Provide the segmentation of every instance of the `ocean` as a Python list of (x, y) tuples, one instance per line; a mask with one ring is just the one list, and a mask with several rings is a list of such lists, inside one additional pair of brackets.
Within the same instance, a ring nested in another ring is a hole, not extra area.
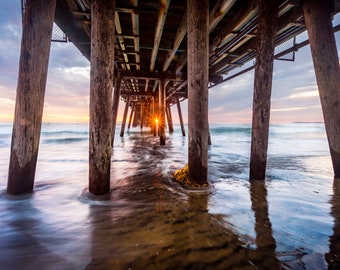
[(209, 148), (209, 187), (200, 190), (187, 187), (173, 181), (173, 173), (187, 163), (187, 147), (188, 137), (183, 137), (179, 126), (175, 126), (175, 132), (167, 135), (166, 146), (160, 146), (158, 138), (153, 137), (149, 130), (132, 129), (121, 139), (118, 126), (112, 151), (111, 192), (105, 199), (99, 199), (87, 193), (88, 177), (88, 126), (84, 124), (44, 124), (42, 128), (34, 192), (28, 195), (12, 196), (6, 193), (12, 124), (0, 124), (0, 269), (232, 269), (339, 269), (340, 257), (340, 179), (334, 179), (325, 131), (323, 123), (271, 124), (270, 131), (266, 181), (248, 181), (251, 128), (250, 124), (210, 124), (212, 144)]

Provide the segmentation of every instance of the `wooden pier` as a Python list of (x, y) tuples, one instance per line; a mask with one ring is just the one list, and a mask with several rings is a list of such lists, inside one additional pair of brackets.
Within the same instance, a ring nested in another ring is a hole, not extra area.
[[(336, 0), (277, 0), (273, 1), (257, 0), (162, 0), (158, 1), (140, 0), (26, 0), (23, 15), (23, 28), (16, 101), (7, 192), (13, 194), (22, 194), (33, 190), (41, 126), (53, 20), (91, 63), (90, 94), (89, 191), (97, 196), (110, 192), (110, 163), (116, 125), (119, 100), (126, 102), (120, 136), (124, 136), (126, 126), (150, 127), (154, 135), (159, 137), (160, 146), (166, 144), (166, 125), (171, 133), (173, 129), (171, 106), (177, 107), (183, 136), (186, 136), (180, 103), (188, 98), (188, 150), (189, 180), (197, 184), (207, 183), (209, 130), (208, 117), (208, 89), (255, 68), (251, 154), (249, 179), (265, 180), (269, 125), (273, 64), (274, 60), (303, 46), (310, 44), (335, 177), (340, 177), (340, 77), (339, 60), (334, 35), (340, 26), (332, 26), (332, 17), (340, 11), (340, 2)], [(309, 39), (305, 43), (293, 45), (278, 55), (273, 54), (275, 48), (307, 30)], [(244, 69), (244, 65), (254, 60), (255, 65)], [(238, 69), (237, 75), (229, 76), (229, 72)]]

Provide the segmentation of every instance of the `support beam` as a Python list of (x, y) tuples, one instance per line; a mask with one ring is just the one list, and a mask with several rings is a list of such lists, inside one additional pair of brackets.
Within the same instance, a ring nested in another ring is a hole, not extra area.
[(182, 133), (182, 136), (186, 136), (184, 125), (182, 114), (180, 103), (178, 96), (176, 96), (176, 100), (178, 112), (178, 114), (180, 122), (181, 129)]
[(187, 0), (188, 17), (188, 29), (187, 33), (188, 37), (188, 116), (189, 138), (188, 143), (188, 155), (189, 177), (189, 181), (199, 184), (207, 184), (208, 160), (208, 136), (209, 132), (208, 123), (208, 66), (209, 40), (209, 1), (205, 0)]
[(173, 133), (174, 131), (172, 117), (170, 104), (167, 104), (166, 107), (166, 111), (167, 121), (169, 129), (169, 133)]
[(140, 114), (140, 127), (141, 131), (143, 129), (144, 121), (144, 103), (141, 103)]
[(19, 72), (16, 97), (15, 114), (13, 126), (11, 150), (7, 188), (7, 192), (11, 194), (21, 194), (31, 192), (33, 190), (40, 136), (47, 75), (49, 57), (53, 23), (56, 5), (56, 0), (27, 0), (23, 17), (23, 26), (19, 67)]
[(150, 66), (150, 71), (153, 72), (155, 67), (156, 60), (161, 39), (166, 18), (170, 2), (170, 0), (161, 0), (160, 2), (159, 11), (159, 15), (156, 27), (154, 39), (154, 46), (152, 52)]
[(269, 129), (272, 80), (274, 55), (275, 41), (278, 17), (278, 0), (269, 1), (265, 0), (259, 0), (259, 14), (258, 35), (256, 56), (255, 79), (254, 86), (253, 107), (252, 130), (251, 152), (250, 163), (250, 180), (264, 180), (265, 177), (267, 154)]
[(123, 137), (124, 135), (125, 130), (126, 122), (128, 111), (130, 100), (130, 96), (127, 96), (124, 112), (123, 117), (121, 128), (120, 137)]
[(121, 75), (119, 71), (117, 74), (117, 76), (115, 82), (114, 92), (113, 97), (112, 116), (112, 146), (113, 148), (115, 134), (117, 118), (119, 105), (120, 96), (121, 88)]
[(165, 141), (166, 137), (165, 132), (165, 120), (166, 122), (165, 115), (166, 106), (165, 97), (165, 85), (163, 80), (160, 80), (159, 83), (159, 119), (158, 123), (159, 123), (158, 129), (159, 127), (160, 145), (165, 145)]
[(334, 34), (332, 29), (331, 14), (331, 1), (325, 1), (305, 0), (303, 6), (304, 15), (309, 38), (310, 45), (313, 61), (323, 114), (333, 166), (334, 174), (336, 177), (340, 177), (340, 74), (339, 61)]
[(130, 129), (132, 121), (133, 115), (135, 111), (135, 102), (133, 102), (130, 114), (128, 126), (128, 129)]
[(152, 100), (152, 113), (153, 117), (152, 122), (152, 130), (153, 136), (157, 136), (157, 132), (158, 133), (156, 121), (155, 121), (157, 117), (157, 104), (155, 99), (156, 99), (155, 95)]
[(112, 94), (114, 70), (115, 26), (115, 1), (97, 0), (93, 0), (91, 6), (91, 58), (90, 93), (90, 123), (89, 176), (89, 192), (95, 195), (103, 195), (109, 192), (110, 188), (111, 147), (112, 135)]

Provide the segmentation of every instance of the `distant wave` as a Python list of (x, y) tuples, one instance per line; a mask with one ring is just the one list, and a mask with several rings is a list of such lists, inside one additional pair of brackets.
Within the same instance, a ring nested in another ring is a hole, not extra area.
[(226, 133), (238, 133), (247, 134), (251, 134), (251, 127), (234, 127), (229, 126), (225, 127), (218, 127), (210, 128), (210, 131), (212, 135), (218, 135)]
[(41, 132), (41, 135), (46, 136), (60, 135), (64, 134), (81, 135), (87, 135), (90, 133), (87, 131), (78, 131), (66, 130), (62, 130), (60, 131), (45, 131)]
[(48, 139), (44, 139), (43, 138), (42, 143), (47, 144), (68, 144), (88, 140), (88, 138), (87, 137), (83, 137), (81, 138), (62, 138)]

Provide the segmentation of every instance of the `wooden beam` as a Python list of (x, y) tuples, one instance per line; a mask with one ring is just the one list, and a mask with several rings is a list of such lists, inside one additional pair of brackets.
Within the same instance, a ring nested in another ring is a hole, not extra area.
[[(136, 52), (138, 52), (135, 56), (137, 65), (137, 70), (140, 70), (140, 66), (138, 65), (140, 62), (140, 57), (139, 53), (140, 48), (139, 43), (140, 43), (139, 30), (139, 15), (137, 12), (133, 12), (131, 13), (132, 27), (133, 33), (135, 37), (134, 38), (134, 48)], [(137, 8), (138, 6), (138, 0), (131, 0), (131, 3), (133, 7)]]
[(121, 73), (122, 79), (134, 79), (147, 80), (147, 81), (151, 80), (155, 80), (166, 79), (171, 81), (175, 80), (179, 80), (182, 79), (181, 76), (179, 76), (171, 72), (159, 72), (139, 71), (122, 71)]
[(239, 29), (247, 20), (255, 15), (258, 9), (258, 5), (257, 0), (251, 0), (247, 2), (249, 3), (243, 5), (231, 19), (228, 23), (215, 38), (214, 38), (210, 47), (210, 51), (214, 53), (215, 49), (224, 44), (228, 37), (232, 32), (235, 29)]
[(52, 30), (56, 4), (56, 0), (27, 0), (23, 17), (23, 26), (17, 88), (14, 120), (13, 127), (10, 159), (8, 177), (7, 192), (11, 194), (21, 194), (33, 191), (40, 136), (47, 76)]
[(268, 0), (259, 0), (259, 21), (258, 25), (256, 61), (255, 74), (253, 105), (252, 132), (250, 166), (250, 172), (249, 176), (251, 180), (264, 180), (265, 176), (267, 155), (269, 128), (272, 79), (275, 43), (275, 39), (277, 27), (278, 15), (278, 0), (266, 1)]
[(112, 146), (113, 148), (115, 134), (117, 118), (118, 114), (119, 102), (120, 98), (121, 86), (121, 76), (120, 72), (118, 72), (116, 77), (114, 91), (113, 97), (112, 116)]
[(208, 121), (208, 64), (209, 42), (209, 0), (187, 0), (187, 10), (191, 10), (188, 14), (188, 126), (189, 130), (188, 149), (189, 180), (194, 183), (203, 184), (207, 184), (208, 160), (208, 136), (209, 132)]
[(173, 50), (168, 52), (168, 53), (164, 62), (163, 67), (163, 72), (167, 71), (168, 68), (173, 59), (174, 56), (181, 44), (187, 32), (187, 12), (185, 9), (185, 13), (183, 15), (182, 19), (178, 28), (176, 34), (174, 41)]
[(112, 95), (114, 68), (115, 30), (115, 1), (97, 0), (93, 0), (91, 6), (91, 64), (90, 87), (90, 132), (89, 167), (89, 192), (95, 195), (103, 195), (108, 193), (110, 189), (111, 146), (112, 138)]
[(153, 72), (154, 70), (155, 65), (161, 38), (162, 37), (163, 29), (165, 22), (170, 2), (170, 0), (161, 0), (160, 3), (159, 10), (159, 14), (155, 32), (154, 40), (154, 44), (151, 56), (150, 67), (150, 71)]
[(230, 9), (232, 6), (236, 1), (237, 0), (219, 0), (215, 5), (211, 12), (210, 11), (209, 20), (209, 32), (211, 32), (217, 25), (224, 16)]
[(332, 27), (331, 14), (331, 1), (317, 1), (307, 0), (303, 2), (303, 8), (305, 20), (309, 38), (314, 67), (321, 103), (328, 141), (331, 156), (333, 165), (333, 169), (335, 177), (340, 177), (340, 75), (339, 60), (336, 43)]
[[(237, 49), (235, 50), (233, 49), (232, 55), (229, 55), (220, 61), (215, 64), (210, 68), (210, 72), (214, 73), (218, 73), (222, 71), (224, 69), (230, 64), (236, 61), (240, 58), (252, 51), (256, 50), (256, 46), (257, 42), (256, 38), (253, 38), (249, 40), (244, 44)], [(300, 19), (302, 15), (302, 12), (301, 7), (294, 7), (291, 11), (281, 16), (278, 21), (277, 28), (277, 32), (279, 32), (287, 26), (287, 22), (295, 22), (295, 21)], [(234, 55), (239, 55), (236, 59)]]

